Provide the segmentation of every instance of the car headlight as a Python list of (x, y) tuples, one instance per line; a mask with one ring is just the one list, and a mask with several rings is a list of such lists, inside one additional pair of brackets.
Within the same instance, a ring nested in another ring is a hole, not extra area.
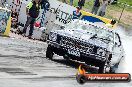
[(55, 33), (50, 33), (49, 38), (49, 40), (56, 41), (57, 39), (57, 34)]
[(101, 48), (98, 48), (97, 50), (97, 54), (104, 57), (106, 55), (106, 51)]

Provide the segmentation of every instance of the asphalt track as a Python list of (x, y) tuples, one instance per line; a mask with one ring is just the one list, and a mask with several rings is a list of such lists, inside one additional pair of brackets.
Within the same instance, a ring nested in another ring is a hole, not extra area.
[[(104, 83), (106, 82), (101, 83), (97, 83), (91, 82), (92, 83), (87, 83), (83, 85), (78, 84), (75, 78), (75, 77), (79, 64), (78, 62), (68, 61), (64, 60), (63, 58), (56, 55), (54, 56), (54, 60), (50, 60), (45, 57), (45, 53), (47, 46), (48, 45), (44, 42), (39, 41), (35, 40), (30, 40), (19, 35), (12, 34), (10, 35), (11, 37), (10, 38), (6, 37), (0, 37), (0, 87), (121, 87), (119, 86), (126, 87), (130, 87), (132, 86), (132, 82), (126, 83)], [(127, 33), (123, 30), (117, 30), (117, 32), (119, 32), (121, 36), (126, 55), (125, 59), (120, 65), (120, 69), (117, 70), (117, 72), (124, 73), (128, 73), (132, 74), (132, 69), (131, 64), (132, 66), (131, 59), (131, 55), (132, 57), (131, 51), (132, 37)]]

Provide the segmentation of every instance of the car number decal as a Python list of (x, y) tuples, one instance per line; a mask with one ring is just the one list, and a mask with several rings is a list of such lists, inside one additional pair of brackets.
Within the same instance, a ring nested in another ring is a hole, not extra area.
[(68, 53), (76, 56), (80, 57), (80, 52), (73, 50), (68, 49)]

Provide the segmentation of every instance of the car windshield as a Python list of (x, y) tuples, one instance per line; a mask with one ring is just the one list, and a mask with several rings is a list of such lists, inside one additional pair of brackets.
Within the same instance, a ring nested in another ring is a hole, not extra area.
[(113, 43), (114, 39), (114, 33), (113, 32), (106, 29), (104, 29), (91, 25), (83, 23), (75, 22), (73, 23), (69, 23), (71, 24), (66, 25), (66, 29), (71, 29), (78, 30), (82, 30), (87, 31), (85, 32), (93, 35), (95, 35), (96, 34), (98, 38), (100, 38), (112, 41)]

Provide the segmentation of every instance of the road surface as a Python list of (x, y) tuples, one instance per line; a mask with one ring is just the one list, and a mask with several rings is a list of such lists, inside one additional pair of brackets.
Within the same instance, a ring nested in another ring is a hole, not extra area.
[[(47, 44), (44, 42), (34, 40), (30, 40), (21, 36), (13, 34), (12, 33), (10, 38), (6, 37), (0, 37), (0, 87), (121, 87), (132, 87), (132, 82), (126, 83), (87, 83), (83, 85), (78, 84), (75, 78), (75, 77), (79, 63), (70, 61), (63, 60), (63, 58), (56, 55), (55, 54), (54, 59), (53, 61), (49, 60), (45, 57), (46, 47), (47, 49)], [(124, 46), (125, 52), (127, 52), (125, 62), (124, 61), (121, 65), (120, 63), (121, 69), (118, 70), (118, 72), (128, 72), (131, 74), (132, 74), (131, 61), (130, 62), (131, 56), (131, 50), (132, 38), (129, 36), (128, 38), (126, 35), (122, 37), (123, 44)], [(125, 34), (121, 32), (120, 32), (123, 36)]]

